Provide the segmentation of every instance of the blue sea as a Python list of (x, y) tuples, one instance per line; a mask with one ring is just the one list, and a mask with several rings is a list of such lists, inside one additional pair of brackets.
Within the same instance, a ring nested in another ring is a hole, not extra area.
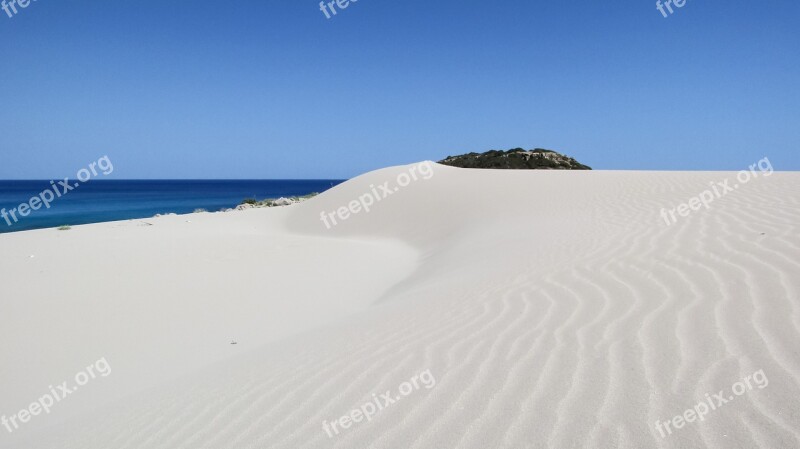
[[(189, 213), (201, 208), (211, 212), (234, 207), (247, 198), (263, 199), (306, 195), (312, 193), (320, 193), (343, 182), (342, 180), (93, 180), (83, 183), (69, 181), (73, 185), (80, 185), (52, 201), (49, 209), (39, 205), (39, 210), (31, 210), (24, 218), (16, 211), (17, 223), (7, 212), (47, 190), (53, 191), (54, 187), (48, 181), (0, 181), (0, 211), (6, 210), (6, 218), (0, 216), (0, 233), (82, 224), (151, 217), (157, 214), (175, 213), (180, 214)], [(60, 193), (65, 188), (58, 187)]]

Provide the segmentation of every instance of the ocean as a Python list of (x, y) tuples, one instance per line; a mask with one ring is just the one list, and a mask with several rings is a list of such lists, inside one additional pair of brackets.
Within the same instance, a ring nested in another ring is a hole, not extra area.
[[(234, 207), (247, 198), (263, 199), (306, 195), (312, 193), (320, 193), (343, 182), (343, 180), (99, 180), (93, 179), (53, 200), (49, 209), (34, 201), (33, 206), (38, 206), (38, 210), (29, 210), (27, 216), (22, 216), (16, 211), (17, 222), (8, 212), (49, 189), (52, 194), (54, 188), (49, 181), (0, 181), (0, 212), (5, 208), (6, 216), (0, 216), (0, 233), (130, 219), (148, 218), (158, 214), (174, 213), (185, 214), (201, 208), (211, 212)], [(64, 189), (59, 186), (59, 193)]]

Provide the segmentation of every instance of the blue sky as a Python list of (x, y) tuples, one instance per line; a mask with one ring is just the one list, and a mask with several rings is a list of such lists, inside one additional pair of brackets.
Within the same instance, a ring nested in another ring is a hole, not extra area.
[(739, 170), (767, 156), (777, 170), (800, 170), (800, 4), (795, 1), (689, 1), (665, 19), (650, 1), (410, 1), (360, 0), (328, 20), (313, 0), (141, 1), (37, 0), (10, 19), (0, 10), (0, 112), (0, 179), (56, 178), (70, 175), (106, 153), (113, 160), (115, 178), (347, 178), (377, 168), (473, 151), (542, 147), (562, 151), (597, 169)]

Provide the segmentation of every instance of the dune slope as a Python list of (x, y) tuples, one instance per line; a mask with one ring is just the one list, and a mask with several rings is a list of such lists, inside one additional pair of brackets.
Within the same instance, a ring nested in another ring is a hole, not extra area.
[[(661, 214), (737, 173), (505, 171), (460, 169), (432, 164), (432, 170), (399, 187), (415, 165), (369, 172), (307, 202), (289, 208), (163, 218), (86, 226), (60, 233), (53, 229), (0, 236), (2, 280), (8, 294), (2, 295), (0, 413), (12, 414), (101, 356), (114, 370), (12, 433), (0, 428), (0, 447), (40, 449), (403, 448), (800, 448), (800, 267), (800, 173), (765, 173), (669, 225)], [(333, 224), (329, 214), (377, 191), (379, 198), (371, 206)], [(700, 403), (715, 404), (700, 419), (672, 421), (688, 409), (701, 413)]]

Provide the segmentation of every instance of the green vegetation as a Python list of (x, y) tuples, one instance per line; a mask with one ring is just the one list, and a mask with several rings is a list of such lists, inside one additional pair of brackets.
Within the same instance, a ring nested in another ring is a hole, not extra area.
[(551, 150), (539, 149), (528, 151), (521, 148), (516, 148), (507, 151), (491, 150), (484, 153), (472, 153), (456, 156), (449, 156), (438, 163), (445, 165), (464, 168), (493, 169), (550, 169), (573, 170), (592, 170), (589, 166), (580, 163), (572, 158)]
[(70, 230), (71, 228), (71, 226), (67, 225), (63, 225), (59, 227), (58, 226), (57, 230), (62, 231)]
[[(259, 201), (252, 198), (244, 199), (241, 204), (247, 204), (251, 205), (255, 207), (279, 207), (285, 204), (278, 204), (278, 198), (266, 199)], [(307, 195), (301, 196), (294, 196), (287, 198), (294, 203), (301, 202), (310, 199), (320, 194), (315, 192)]]

